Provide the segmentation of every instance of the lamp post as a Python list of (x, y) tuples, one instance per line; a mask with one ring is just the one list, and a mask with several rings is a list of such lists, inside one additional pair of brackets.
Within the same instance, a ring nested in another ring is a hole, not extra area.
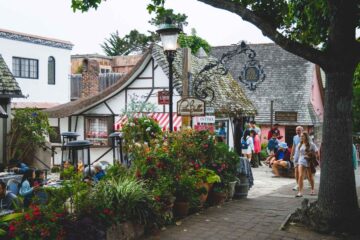
[(115, 133), (111, 133), (109, 136), (112, 140), (113, 146), (112, 144), (113, 152), (113, 165), (115, 165), (115, 163), (120, 161), (121, 164), (124, 164), (122, 149), (122, 141), (123, 133), (121, 132), (113, 132)]
[(182, 30), (176, 26), (172, 24), (172, 20), (170, 18), (166, 18), (166, 19), (165, 23), (160, 25), (158, 30), (157, 31), (157, 32), (160, 36), (162, 43), (165, 55), (166, 55), (168, 63), (169, 63), (169, 131), (172, 132), (173, 130), (173, 71), (172, 64), (174, 60), (176, 54), (178, 34)]

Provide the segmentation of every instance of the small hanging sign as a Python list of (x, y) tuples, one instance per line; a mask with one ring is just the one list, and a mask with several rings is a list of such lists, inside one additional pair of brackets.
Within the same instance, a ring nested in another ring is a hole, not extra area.
[(177, 104), (177, 113), (178, 115), (187, 116), (204, 116), (205, 114), (205, 102), (199, 99), (191, 97), (187, 98), (185, 98), (178, 101)]

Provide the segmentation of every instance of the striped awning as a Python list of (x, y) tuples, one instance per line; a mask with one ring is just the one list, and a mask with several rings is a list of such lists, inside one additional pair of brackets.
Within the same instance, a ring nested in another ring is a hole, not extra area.
[[(165, 131), (169, 129), (169, 113), (136, 113), (134, 117), (138, 117), (145, 116), (145, 115), (152, 118), (156, 121), (157, 121), (162, 130)], [(182, 117), (178, 115), (175, 113), (173, 113), (173, 130), (176, 131), (180, 129), (182, 122)], [(115, 130), (121, 130), (123, 126), (127, 123), (128, 119), (127, 115), (123, 115), (115, 124)]]

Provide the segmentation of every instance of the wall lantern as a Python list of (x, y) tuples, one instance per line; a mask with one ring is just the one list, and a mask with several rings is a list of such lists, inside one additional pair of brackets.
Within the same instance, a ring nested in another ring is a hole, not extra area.
[(109, 135), (112, 141), (113, 159), (113, 164), (114, 166), (116, 162), (120, 162), (120, 163), (124, 164), (123, 153), (122, 147), (123, 133), (121, 132), (114, 132)]

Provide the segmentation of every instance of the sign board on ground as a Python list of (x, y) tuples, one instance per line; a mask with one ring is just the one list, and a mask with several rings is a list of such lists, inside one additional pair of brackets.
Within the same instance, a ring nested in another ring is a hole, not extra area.
[(160, 105), (164, 105), (169, 104), (169, 91), (165, 91), (165, 90), (163, 91), (159, 91), (158, 94), (158, 104)]
[(204, 116), (205, 114), (205, 102), (199, 99), (194, 98), (192, 97), (188, 97), (190, 98), (185, 98), (178, 101), (177, 104), (177, 113), (178, 115), (187, 116)]
[(279, 111), (275, 111), (275, 121), (283, 121), (292, 122), (292, 121), (296, 122), (297, 120), (297, 112), (293, 112)]

